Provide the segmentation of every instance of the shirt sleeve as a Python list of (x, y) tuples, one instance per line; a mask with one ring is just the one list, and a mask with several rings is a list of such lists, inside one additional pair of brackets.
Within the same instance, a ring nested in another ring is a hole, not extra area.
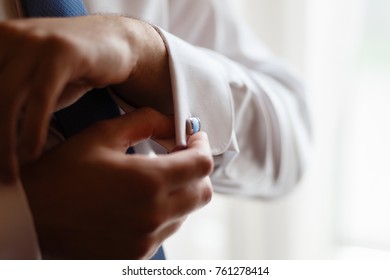
[(309, 139), (309, 123), (302, 85), (293, 72), (270, 53), (252, 34), (247, 27), (234, 16), (228, 1), (208, 0), (190, 1), (170, 0), (170, 20), (168, 30), (159, 29), (169, 51), (176, 123), (177, 144), (185, 144), (185, 119), (192, 116), (200, 118), (203, 130), (208, 133), (216, 165), (212, 178), (216, 191), (266, 198), (274, 197), (285, 193), (295, 185), (301, 176), (307, 159)]

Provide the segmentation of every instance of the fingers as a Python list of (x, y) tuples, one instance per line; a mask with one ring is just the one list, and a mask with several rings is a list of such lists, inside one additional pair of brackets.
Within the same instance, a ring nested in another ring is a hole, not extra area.
[(166, 183), (168, 194), (168, 200), (164, 207), (169, 209), (168, 216), (172, 219), (177, 219), (187, 215), (195, 210), (204, 206), (211, 200), (212, 194), (212, 184), (209, 176), (213, 168), (213, 161), (208, 140), (207, 133), (201, 132), (190, 137), (188, 143), (188, 148), (184, 150), (163, 157), (159, 157), (165, 164), (162, 170)]
[(185, 187), (170, 193), (170, 203), (165, 206), (170, 208), (170, 214), (172, 218), (179, 218), (185, 216), (194, 211), (206, 205), (211, 200), (213, 191), (211, 182), (209, 177), (206, 177), (201, 180), (197, 181), (194, 185)]
[[(212, 189), (210, 180), (208, 176), (213, 169), (213, 161), (208, 140), (207, 134), (202, 131), (188, 138), (188, 149), (174, 153), (153, 158), (138, 155), (121, 158), (115, 178), (118, 180), (118, 185), (123, 185), (126, 190), (129, 183), (122, 182), (137, 182), (136, 187), (142, 186), (140, 193), (145, 194), (153, 201), (161, 202), (161, 199), (169, 197), (163, 207), (172, 207), (170, 212), (178, 218), (204, 205), (211, 199)], [(151, 137), (164, 137), (173, 136), (174, 132), (173, 120), (151, 109), (144, 108), (115, 119), (102, 122), (94, 127), (95, 138), (99, 138), (106, 147), (113, 148), (124, 152), (129, 147), (144, 139)], [(89, 135), (89, 140), (94, 137)]]
[(23, 61), (28, 58), (25, 53), (18, 53), (18, 56), (14, 59), (9, 58), (18, 48), (18, 46), (11, 44), (10, 49), (2, 50), (0, 57), (0, 62), (1, 66), (0, 71), (0, 136), (0, 176), (4, 179), (1, 181), (12, 181), (17, 174), (17, 127), (21, 110), (27, 94), (24, 83), (21, 82), (27, 77)]
[(176, 183), (182, 183), (191, 180), (208, 176), (212, 172), (214, 165), (208, 139), (207, 134), (202, 131), (191, 136), (188, 141), (188, 148), (165, 156), (164, 161), (166, 176)]
[[(12, 172), (16, 175), (17, 164), (17, 151), (22, 162), (32, 160), (38, 156), (45, 141), (50, 115), (53, 110), (55, 102), (63, 87), (58, 70), (64, 71), (64, 67), (62, 64), (55, 67), (47, 67), (48, 64), (55, 64), (49, 55), (49, 52), (40, 48), (38, 37), (30, 34), (26, 34), (22, 35), (16, 27), (11, 25), (2, 25), (0, 29), (0, 35), (4, 38), (5, 42), (0, 54), (0, 62), (1, 66), (0, 75), (0, 109), (3, 115), (0, 121), (0, 135), (2, 135), (0, 142), (0, 164), (5, 174)], [(22, 129), (18, 131), (19, 123)], [(20, 131), (20, 135), (16, 134)]]
[[(25, 90), (18, 84), (18, 80), (21, 74), (18, 74), (13, 77), (8, 76), (5, 70), (10, 65), (8, 64), (4, 66), (3, 70), (0, 74), (0, 173), (1, 171), (0, 178), (3, 182), (13, 180), (17, 174), (17, 130), (18, 120), (25, 94)], [(19, 96), (19, 98), (14, 98), (14, 96)]]
[[(124, 181), (132, 181), (136, 178), (144, 183), (143, 191), (147, 193), (165, 192), (167, 193), (185, 188), (208, 176), (213, 171), (213, 160), (210, 149), (208, 139), (206, 133), (201, 132), (190, 137), (187, 149), (167, 155), (161, 155), (157, 157), (146, 157), (141, 155), (137, 155), (121, 159), (120, 167), (117, 177)], [(128, 144), (121, 148), (123, 151), (128, 148)], [(108, 136), (112, 137), (113, 133)], [(152, 133), (146, 133), (149, 135)]]
[(0, 110), (0, 148), (0, 182), (7, 183), (11, 183), (15, 181), (18, 176), (17, 171), (16, 143), (16, 128), (13, 121), (17, 120), (17, 115), (15, 110), (11, 107), (7, 109), (2, 107)]
[(175, 132), (173, 118), (162, 114), (150, 108), (142, 108), (122, 116), (115, 119), (109, 120), (99, 123), (93, 128), (100, 136), (105, 145), (125, 152), (129, 147), (133, 146), (141, 141), (152, 137), (163, 138), (173, 137)]
[(51, 113), (54, 106), (49, 101), (44, 99), (37, 96), (32, 96), (28, 102), (27, 106), (23, 120), (22, 130), (20, 135), (19, 156), (20, 164), (24, 164), (29, 162), (37, 158), (40, 154), (46, 139)]
[[(126, 134), (128, 137), (133, 139), (133, 145), (140, 141), (151, 137), (154, 138), (165, 138), (174, 137), (175, 133), (173, 117), (169, 117), (153, 109), (147, 107), (136, 110), (130, 117), (134, 125), (134, 129), (130, 128), (126, 129)], [(126, 121), (124, 118), (123, 122), (126, 127)]]
[(55, 110), (57, 103), (57, 96), (59, 96), (66, 84), (67, 76), (63, 73), (58, 73), (60, 68), (58, 67), (44, 67), (38, 71), (38, 74), (31, 83), (29, 90), (32, 94), (29, 94), (29, 99), (27, 100), (26, 109), (24, 114), (23, 123), (21, 129), (20, 140), (19, 158), (22, 164), (29, 162), (37, 158), (40, 154), (46, 140), (51, 115)]
[[(209, 175), (213, 168), (213, 161), (208, 141), (207, 134), (202, 132), (191, 136), (188, 143), (188, 149), (172, 154), (151, 159), (151, 163), (157, 165), (141, 168), (148, 171), (149, 176), (154, 178), (149, 182), (158, 188), (150, 188), (158, 195), (165, 193), (164, 199), (155, 199), (154, 201), (158, 202), (158, 207), (161, 220), (175, 220), (183, 217), (207, 204), (211, 200), (212, 194), (212, 184)], [(144, 189), (148, 188), (147, 184)]]
[[(172, 222), (185, 216), (208, 203), (212, 196), (212, 184), (208, 176), (212, 170), (213, 166), (213, 161), (210, 150), (208, 139), (206, 134), (202, 132), (190, 137), (187, 150), (183, 150), (172, 154), (150, 158), (140, 155), (130, 156), (121, 161), (115, 176), (118, 183), (114, 185), (120, 186), (126, 201), (135, 200), (130, 205), (144, 207), (142, 219), (138, 224), (141, 228), (147, 232), (154, 232)], [(130, 115), (117, 120), (124, 123), (116, 126), (119, 129), (125, 129), (133, 120)], [(149, 132), (138, 134), (143, 136), (154, 134), (148, 131)], [(167, 131), (163, 129), (155, 134), (165, 133)], [(135, 119), (140, 118), (136, 115)]]

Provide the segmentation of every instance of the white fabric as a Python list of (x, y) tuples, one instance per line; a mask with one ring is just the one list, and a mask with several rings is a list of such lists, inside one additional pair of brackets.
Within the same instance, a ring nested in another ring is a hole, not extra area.
[[(185, 123), (186, 118), (193, 116), (200, 118), (202, 125), (202, 130), (208, 133), (217, 168), (211, 177), (216, 191), (266, 198), (274, 197), (283, 194), (294, 186), (301, 175), (305, 165), (309, 135), (309, 128), (302, 86), (292, 73), (281, 63), (254, 37), (243, 23), (238, 21), (226, 0), (96, 0), (84, 0), (90, 13), (108, 12), (131, 16), (145, 20), (158, 27), (169, 51), (176, 127), (176, 145), (186, 145)], [(14, 0), (0, 0), (0, 20), (11, 17), (10, 8), (5, 5)], [(144, 143), (136, 152), (150, 153), (151, 144)], [(3, 193), (0, 187), (0, 198)]]

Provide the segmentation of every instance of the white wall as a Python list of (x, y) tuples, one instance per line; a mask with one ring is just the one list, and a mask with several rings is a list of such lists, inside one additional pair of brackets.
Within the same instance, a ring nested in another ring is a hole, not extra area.
[(261, 40), (265, 42), (270, 48), (274, 52), (285, 59), (300, 70), (304, 71), (305, 41), (305, 28), (306, 0), (233, 0), (234, 5), (236, 5), (239, 16), (248, 23)]
[[(368, 4), (377, 5), (377, 12), (386, 15), (387, 0), (234, 0), (238, 15), (250, 24), (256, 34), (278, 55), (302, 72), (305, 78), (313, 128), (313, 142), (311, 162), (303, 180), (295, 191), (283, 198), (268, 202), (216, 195), (211, 204), (191, 217), (180, 232), (167, 242), (168, 256), (175, 259), (286, 259), (385, 258), (390, 259), (390, 239), (386, 233), (390, 228), (390, 213), (386, 212), (390, 204), (390, 192), (386, 182), (390, 182), (390, 178), (387, 174), (390, 147), (386, 141), (390, 136), (387, 121), (390, 117), (390, 99), (381, 97), (390, 93), (390, 38), (390, 20), (387, 15), (377, 19), (375, 13), (366, 17)], [(373, 51), (377, 60), (371, 73), (372, 77), (367, 80), (365, 66), (360, 65), (363, 42), (369, 23), (374, 20), (386, 25), (384, 39), (377, 42)], [(383, 46), (388, 46), (387, 52), (383, 50)], [(368, 130), (373, 136), (367, 135)]]
[[(181, 230), (166, 243), (168, 257), (175, 259), (267, 259), (296, 258), (295, 250), (296, 240), (302, 237), (294, 229), (301, 221), (295, 221), (295, 217), (306, 216), (303, 209), (296, 207), (302, 204), (302, 197), (306, 196), (305, 189), (301, 186), (296, 192), (284, 198), (269, 202), (232, 197), (216, 194), (210, 205), (190, 217)], [(305, 0), (275, 0), (271, 1), (263, 0), (234, 0), (238, 16), (242, 17), (253, 29), (256, 34), (276, 53), (302, 72), (304, 71), (305, 42)], [(319, 257), (315, 253), (308, 252), (304, 256)], [(309, 217), (307, 222), (312, 222)], [(318, 217), (312, 217), (315, 221)]]

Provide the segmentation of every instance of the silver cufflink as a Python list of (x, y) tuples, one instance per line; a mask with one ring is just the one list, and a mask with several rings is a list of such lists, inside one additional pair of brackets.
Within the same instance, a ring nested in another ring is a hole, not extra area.
[(195, 117), (191, 117), (186, 120), (186, 134), (188, 135), (192, 135), (200, 131), (201, 129), (201, 123), (199, 118)]

